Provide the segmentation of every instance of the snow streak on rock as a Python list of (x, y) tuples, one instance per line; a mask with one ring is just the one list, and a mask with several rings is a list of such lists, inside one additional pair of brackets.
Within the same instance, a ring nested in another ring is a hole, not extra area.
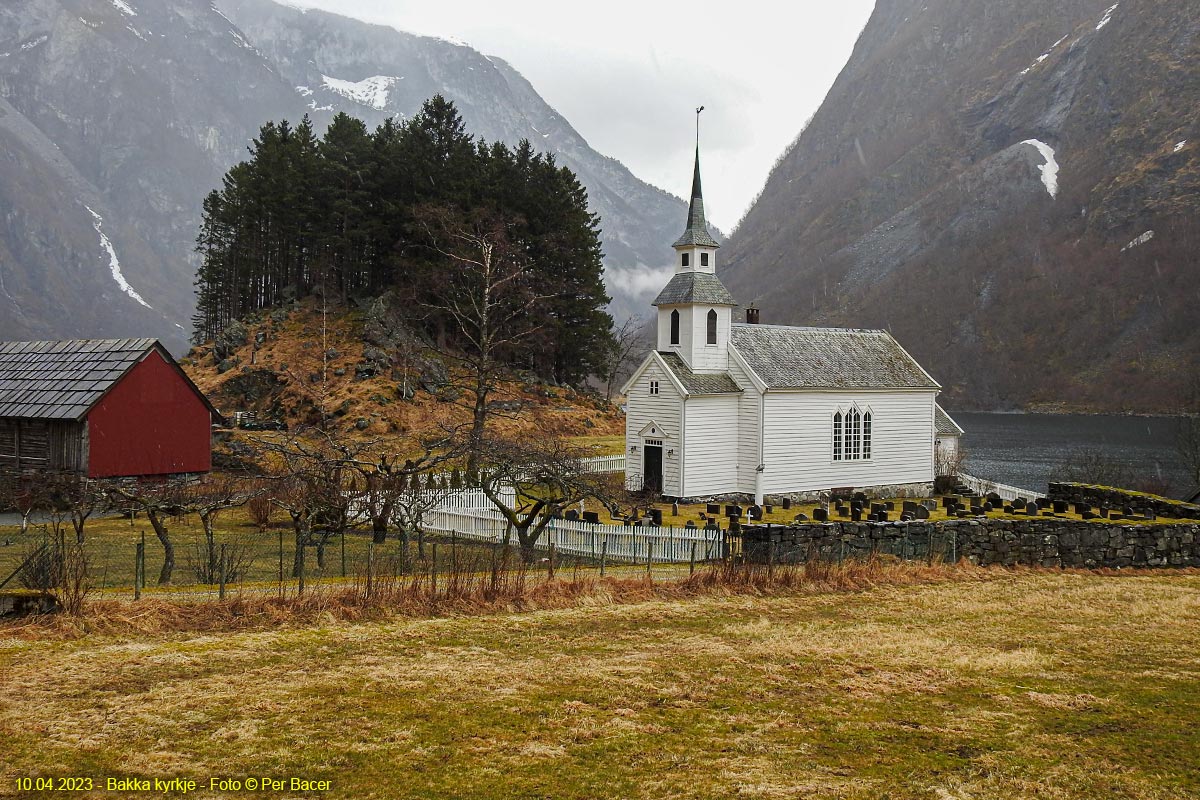
[(1154, 238), (1155, 234), (1154, 230), (1149, 230), (1134, 239), (1121, 249), (1122, 253), (1146, 243), (1150, 241)]
[(387, 104), (390, 87), (403, 78), (384, 76), (374, 76), (358, 82), (346, 81), (322, 75), (323, 83), (326, 88), (355, 102), (379, 110), (383, 110)]
[(1105, 27), (1110, 22), (1112, 14), (1117, 8), (1119, 3), (1108, 8), (1103, 17), (1096, 27), (1097, 32), (1098, 31)]
[(152, 308), (131, 286), (124, 277), (114, 248), (107, 236), (102, 231), (103, 218), (89, 207), (84, 206), (94, 219), (94, 227), (100, 238), (101, 247), (108, 253), (110, 261), (110, 269), (113, 278), (123, 292), (146, 308)]
[(137, 12), (127, 3), (122, 0), (111, 0), (113, 6), (123, 13), (129, 16), (137, 16)]
[(1174, 145), (1173, 153), (1177, 153), (1181, 151), (1187, 144), (1187, 140), (1183, 140)]
[(1030, 66), (1018, 73), (1023, 76), (1042, 63), (1050, 56), (1055, 48), (1069, 37), (1065, 35), (1054, 43), (1047, 52), (1038, 57)]
[(1058, 190), (1058, 177), (1059, 167), (1054, 149), (1048, 145), (1036, 139), (1030, 139), (1023, 142), (1036, 148), (1046, 160), (1045, 164), (1039, 167), (1044, 185), (1052, 198), (1056, 197)]

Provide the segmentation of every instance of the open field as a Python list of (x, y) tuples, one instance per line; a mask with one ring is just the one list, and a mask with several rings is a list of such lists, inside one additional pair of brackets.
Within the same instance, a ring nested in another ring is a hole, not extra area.
[(17, 796), (14, 780), (26, 776), (192, 777), (269, 775), (333, 780), (325, 797), (948, 798), (1184, 798), (1200, 796), (1200, 574), (1169, 572), (1116, 577), (1095, 574), (966, 570), (962, 580), (880, 588), (855, 593), (696, 597), (614, 605), (595, 595), (582, 607), (490, 616), (325, 623), (227, 632), (64, 636), (56, 626), (0, 628), (0, 796)]

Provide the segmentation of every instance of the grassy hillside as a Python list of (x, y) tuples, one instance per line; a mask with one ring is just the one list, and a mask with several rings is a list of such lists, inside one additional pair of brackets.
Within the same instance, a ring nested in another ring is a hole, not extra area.
[[(359, 310), (336, 309), (323, 314), (318, 302), (310, 300), (291, 309), (260, 313), (223, 341), (196, 348), (182, 364), (194, 381), (228, 417), (236, 411), (256, 411), (262, 419), (279, 419), (292, 427), (320, 422), (322, 412), (331, 416), (334, 427), (366, 437), (400, 439), (468, 419), (472, 397), (459, 387), (465, 384), (460, 366), (440, 356), (431, 343), (408, 331), (385, 304)], [(545, 385), (529, 374), (514, 372), (492, 399), (503, 405), (494, 416), (494, 430), (502, 432), (535, 431), (573, 437), (602, 437), (623, 434), (624, 419), (617, 408), (596, 396), (582, 394), (569, 387)]]
[(719, 597), (568, 609), (478, 618), (408, 619), (217, 633), (146, 636), (90, 635), (71, 640), (0, 627), (0, 732), (6, 747), (0, 767), (0, 796), (13, 796), (16, 777), (44, 775), (191, 777), (268, 775), (333, 780), (326, 797), (787, 798), (1185, 798), (1200, 794), (1200, 697), (1195, 690), (1200, 637), (1200, 576), (1180, 573), (1117, 577), (1083, 574), (994, 572), (987, 580), (876, 589), (856, 594), (761, 597)]

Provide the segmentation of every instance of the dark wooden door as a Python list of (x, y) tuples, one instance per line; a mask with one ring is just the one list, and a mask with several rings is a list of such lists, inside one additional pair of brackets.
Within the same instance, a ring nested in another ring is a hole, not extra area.
[(662, 446), (647, 445), (644, 450), (644, 489), (658, 493), (663, 491), (663, 450)]

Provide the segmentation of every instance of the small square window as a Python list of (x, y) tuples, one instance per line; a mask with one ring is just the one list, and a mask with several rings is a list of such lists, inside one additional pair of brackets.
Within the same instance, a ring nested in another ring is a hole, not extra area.
[(649, 382), (649, 395), (659, 395), (659, 383), (656, 379)]
[(681, 257), (681, 265), (685, 267), (689, 266), (690, 260), (690, 255), (687, 253), (683, 253)]
[(709, 266), (709, 253), (701, 253), (701, 266)]

